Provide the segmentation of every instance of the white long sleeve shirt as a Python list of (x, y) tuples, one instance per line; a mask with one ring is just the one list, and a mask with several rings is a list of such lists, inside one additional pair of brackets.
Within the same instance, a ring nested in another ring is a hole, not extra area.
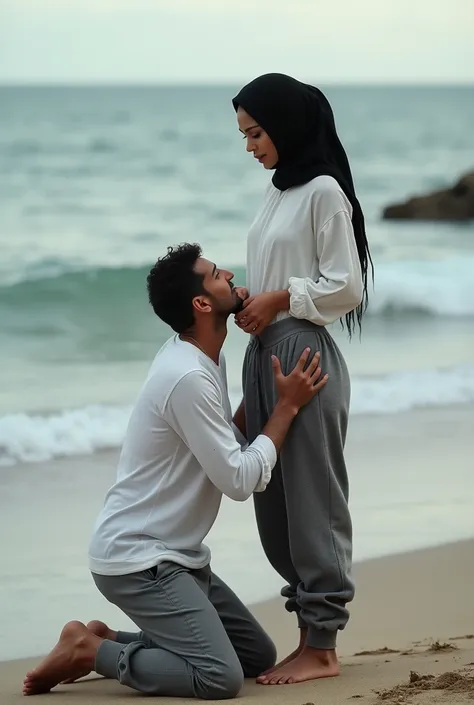
[(96, 522), (89, 548), (89, 566), (92, 572), (105, 575), (127, 574), (147, 569), (163, 561), (173, 561), (191, 569), (205, 566), (210, 560), (210, 550), (202, 543), (217, 517), (223, 493), (236, 501), (246, 500), (253, 492), (265, 490), (278, 455), (270, 437), (260, 434), (249, 447), (243, 448), (240, 441), (245, 440), (232, 423), (232, 415), (227, 386), (224, 355), (217, 365), (195, 346), (174, 336), (158, 351), (131, 415), (118, 466), (116, 481), (107, 494), (103, 508)]
[(251, 296), (264, 292), (286, 289), (290, 294), (290, 309), (279, 313), (275, 321), (290, 316), (311, 321), (318, 325), (327, 325), (337, 320), (358, 306), (362, 299), (363, 287), (361, 268), (351, 220), (353, 208), (336, 180), (329, 176), (319, 176), (305, 184), (281, 192), (270, 182), (265, 193), (264, 201), (250, 229), (247, 244), (247, 287)]

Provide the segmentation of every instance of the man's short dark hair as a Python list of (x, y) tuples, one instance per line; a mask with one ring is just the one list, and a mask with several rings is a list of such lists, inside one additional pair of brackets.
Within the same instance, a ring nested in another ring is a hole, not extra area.
[(195, 272), (194, 268), (197, 260), (201, 257), (202, 251), (200, 245), (185, 243), (175, 247), (168, 247), (166, 255), (158, 259), (147, 276), (147, 288), (149, 301), (156, 315), (178, 333), (182, 333), (190, 328), (194, 323), (194, 317), (192, 301), (195, 296), (205, 293), (203, 284), (204, 276)]

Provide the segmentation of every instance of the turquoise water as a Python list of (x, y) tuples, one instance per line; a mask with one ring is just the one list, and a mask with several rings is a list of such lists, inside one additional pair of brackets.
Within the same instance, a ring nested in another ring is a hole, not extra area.
[[(245, 283), (245, 234), (257, 208), (268, 176), (246, 155), (229, 101), (236, 88), (96, 88), (2, 88), (0, 97), (0, 463), (38, 460), (114, 447), (120, 444), (130, 407), (150, 360), (170, 331), (153, 316), (146, 301), (145, 280), (148, 267), (172, 243), (198, 240), (209, 258), (234, 270), (237, 283)], [(473, 88), (352, 88), (327, 89), (351, 161), (376, 267), (376, 279), (362, 338), (349, 342), (336, 325), (333, 331), (347, 358), (353, 377), (352, 414), (400, 412), (419, 406), (467, 403), (474, 401), (474, 224), (386, 223), (379, 218), (386, 204), (413, 194), (451, 183), (474, 165), (472, 126), (474, 92)], [(232, 326), (226, 346), (232, 400), (240, 395), (240, 366), (247, 338)]]

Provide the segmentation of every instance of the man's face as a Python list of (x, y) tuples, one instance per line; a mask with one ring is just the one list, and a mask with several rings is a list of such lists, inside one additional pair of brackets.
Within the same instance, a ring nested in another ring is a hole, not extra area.
[(204, 288), (208, 296), (195, 297), (198, 299), (204, 299), (202, 303), (206, 303), (217, 316), (226, 318), (230, 315), (240, 310), (242, 302), (235, 289), (232, 281), (234, 274), (228, 270), (220, 269), (213, 263), (204, 258), (200, 258), (196, 261), (195, 272), (204, 276), (203, 283)]

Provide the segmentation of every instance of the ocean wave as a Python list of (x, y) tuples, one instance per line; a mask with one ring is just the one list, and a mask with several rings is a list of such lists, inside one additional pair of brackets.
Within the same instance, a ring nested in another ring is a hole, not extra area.
[(23, 413), (12, 414), (0, 417), (0, 466), (14, 465), (18, 462), (38, 462), (50, 460), (57, 457), (91, 454), (97, 451), (115, 448), (121, 445), (131, 412), (131, 407), (118, 407), (96, 405), (49, 415), (30, 415)]
[[(381, 262), (376, 266), (375, 288), (369, 287), (369, 299), (368, 316), (423, 315), (427, 316), (474, 317), (474, 257), (467, 256), (433, 261), (407, 261)], [(92, 300), (103, 310), (109, 307), (116, 307), (117, 301), (123, 298), (143, 301), (148, 266), (97, 267), (81, 269), (72, 267), (67, 268), (60, 261), (46, 261), (30, 267), (13, 277), (4, 272), (0, 286), (0, 305), (14, 306), (15, 310), (26, 309), (34, 301), (36, 306), (42, 302), (46, 305), (55, 297), (76, 310), (90, 306)], [(245, 280), (245, 270), (242, 266), (233, 268), (236, 283), (243, 284)]]
[[(131, 412), (131, 406), (99, 406), (95, 405), (48, 415), (18, 413), (0, 417), (0, 466), (14, 465), (20, 462), (38, 462), (51, 460), (57, 457), (82, 455), (119, 447), (123, 439)], [(355, 377), (352, 381), (352, 394), (351, 413), (356, 415), (401, 413), (417, 408), (474, 403), (474, 365), (466, 365), (449, 368), (395, 373), (381, 377)], [(230, 393), (234, 407), (240, 400), (240, 395)]]
[(465, 256), (443, 260), (423, 261), (401, 261), (382, 263), (377, 266), (374, 291), (371, 296), (368, 311), (368, 315), (380, 315), (409, 313), (436, 316), (469, 317), (474, 315), (474, 257)]
[(352, 392), (351, 413), (360, 414), (400, 413), (417, 408), (474, 403), (474, 365), (466, 364), (448, 368), (399, 372), (389, 374), (382, 377), (354, 377), (351, 382)]

